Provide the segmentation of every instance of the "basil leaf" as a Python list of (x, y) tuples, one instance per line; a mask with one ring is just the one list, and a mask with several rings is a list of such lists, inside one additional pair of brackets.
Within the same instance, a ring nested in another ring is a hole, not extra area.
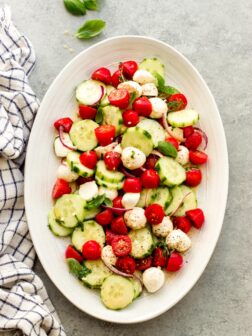
[(97, 208), (103, 203), (106, 197), (106, 195), (104, 194), (97, 196), (86, 204), (85, 208), (88, 210), (92, 209)]
[(103, 116), (102, 107), (99, 107), (96, 114), (95, 119), (96, 123), (100, 123), (99, 124), (102, 122), (103, 118)]
[(79, 277), (81, 280), (84, 276), (85, 277), (92, 272), (91, 270), (84, 265), (82, 265), (82, 268), (79, 272)]
[(91, 270), (86, 267), (85, 265), (81, 265), (77, 260), (72, 258), (68, 258), (67, 261), (67, 262), (69, 269), (70, 273), (71, 273), (76, 277), (80, 279), (83, 277), (84, 277), (90, 273), (91, 273)]
[(177, 150), (171, 143), (163, 141), (159, 141), (158, 144), (158, 150), (163, 154), (167, 156), (169, 156), (175, 158), (177, 157)]
[(94, 10), (94, 11), (98, 9), (98, 5), (96, 0), (84, 0), (84, 5), (86, 9), (90, 10)]
[(83, 39), (87, 39), (92, 38), (100, 34), (105, 27), (106, 25), (105, 21), (98, 19), (92, 19), (94, 20), (89, 20), (84, 23), (78, 30), (75, 35), (76, 35), (77, 38)]
[(159, 91), (162, 91), (162, 89), (165, 85), (165, 80), (159, 73), (155, 72), (154, 76), (156, 77), (157, 81), (157, 86)]
[(171, 86), (165, 86), (161, 88), (163, 89), (160, 91), (169, 95), (169, 96), (180, 92), (175, 88)]
[(133, 103), (136, 97), (136, 92), (132, 92), (131, 94), (130, 92), (130, 96), (129, 105)]
[(79, 0), (64, 0), (64, 3), (65, 7), (71, 14), (76, 15), (84, 15), (86, 13), (86, 9), (83, 3)]
[(105, 198), (103, 204), (104, 202), (104, 205), (111, 207), (112, 207), (113, 204), (112, 201), (108, 198), (107, 197)]

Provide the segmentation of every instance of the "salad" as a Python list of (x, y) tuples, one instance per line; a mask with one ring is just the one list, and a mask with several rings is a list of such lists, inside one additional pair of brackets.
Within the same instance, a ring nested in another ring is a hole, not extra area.
[(199, 114), (195, 109), (187, 108), (187, 98), (174, 87), (165, 84), (165, 66), (156, 58), (147, 58), (138, 63), (134, 61), (121, 62), (112, 76), (109, 69), (102, 67), (92, 73), (91, 78), (80, 83), (76, 90), (76, 98), (78, 105), (78, 117), (73, 118), (67, 117), (56, 120), (54, 124), (57, 134), (54, 141), (55, 154), (61, 161), (57, 170), (57, 177), (52, 193), (54, 205), (48, 216), (49, 227), (53, 234), (60, 237), (70, 236), (71, 243), (66, 247), (65, 258), (71, 273), (88, 287), (100, 290), (101, 300), (107, 308), (116, 310), (125, 308), (145, 290), (150, 293), (158, 292), (165, 282), (165, 272), (178, 272), (183, 265), (184, 254), (191, 248), (191, 240), (188, 234), (192, 227), (200, 229), (204, 222), (204, 212), (197, 206), (196, 187), (201, 183), (202, 177), (200, 166), (207, 162), (208, 156), (204, 151), (207, 146), (207, 135), (196, 125), (199, 119)]

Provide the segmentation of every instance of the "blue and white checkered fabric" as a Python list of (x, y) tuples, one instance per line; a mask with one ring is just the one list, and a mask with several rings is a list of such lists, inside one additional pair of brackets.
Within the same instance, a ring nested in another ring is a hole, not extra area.
[(28, 82), (28, 78), (35, 64), (35, 56), (33, 48), (27, 38), (19, 33), (11, 21), (10, 7), (0, 8), (0, 331), (16, 331), (22, 335), (40, 336), (42, 335), (59, 336), (66, 335), (59, 321), (41, 280), (34, 273), (31, 269), (34, 262), (35, 254), (26, 221), (23, 196), (23, 180), (22, 167), (24, 162), (25, 150), (34, 117), (39, 105), (38, 101)]

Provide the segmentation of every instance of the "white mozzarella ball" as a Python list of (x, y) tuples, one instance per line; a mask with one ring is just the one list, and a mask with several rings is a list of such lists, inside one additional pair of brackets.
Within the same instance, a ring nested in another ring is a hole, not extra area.
[(80, 186), (79, 191), (79, 195), (84, 199), (87, 201), (89, 201), (91, 200), (98, 195), (98, 187), (95, 181), (90, 181), (92, 182), (87, 182), (81, 185)]
[(191, 246), (191, 240), (186, 233), (179, 229), (175, 229), (177, 230), (173, 230), (166, 238), (166, 242), (168, 246), (169, 249), (174, 249), (178, 251), (179, 252), (186, 252)]
[(133, 81), (134, 81), (140, 84), (153, 83), (155, 83), (156, 79), (155, 78), (149, 71), (143, 70), (138, 70), (134, 73), (133, 77)]
[(117, 258), (113, 251), (112, 247), (111, 245), (107, 245), (103, 247), (102, 250), (101, 254), (101, 258), (104, 262), (109, 264), (110, 265), (115, 265), (117, 260)]
[(142, 94), (142, 88), (137, 82), (131, 81), (126, 81), (122, 83), (121, 83), (118, 85), (118, 89), (125, 89), (130, 93), (134, 93), (136, 94), (136, 98), (140, 97)]
[(128, 192), (130, 193), (125, 193), (122, 198), (122, 201), (121, 201), (124, 208), (129, 209), (135, 207), (138, 202), (140, 198), (140, 193), (132, 193)]
[(109, 198), (112, 202), (118, 195), (118, 191), (113, 189), (103, 188), (105, 187), (99, 187), (99, 189), (98, 194), (101, 195), (105, 194), (107, 198)]
[(154, 97), (149, 99), (152, 105), (152, 111), (150, 115), (150, 117), (156, 119), (161, 118), (166, 112), (167, 114), (168, 109), (167, 105), (164, 100), (160, 99), (162, 98)]
[(152, 230), (155, 236), (156, 235), (158, 237), (166, 237), (171, 231), (172, 233), (173, 228), (173, 224), (169, 216), (165, 216), (160, 224), (154, 225), (152, 225)]
[(143, 272), (143, 283), (148, 292), (153, 293), (157, 291), (164, 285), (165, 281), (165, 277), (164, 272), (159, 268), (155, 267), (151, 267), (149, 268)]
[(124, 215), (124, 219), (127, 226), (134, 230), (144, 228), (147, 222), (147, 220), (145, 216), (145, 212), (143, 208), (137, 207), (136, 207), (131, 210), (127, 211)]
[(187, 165), (185, 164), (189, 163), (189, 149), (188, 151), (187, 147), (180, 145), (179, 148), (176, 159), (176, 161), (182, 165)]
[(121, 158), (124, 166), (129, 169), (132, 170), (136, 169), (140, 167), (145, 163), (146, 159), (146, 157), (144, 153), (140, 150), (134, 147), (133, 147), (130, 146), (123, 149)]
[(142, 86), (142, 95), (147, 96), (158, 96), (158, 90), (154, 83), (147, 83), (143, 85)]
[(66, 164), (62, 164), (58, 167), (57, 172), (57, 177), (64, 180), (68, 182), (72, 182), (76, 180), (78, 178), (78, 174), (72, 171), (71, 171), (70, 167)]
[(98, 158), (99, 158), (105, 154), (106, 152), (114, 150), (114, 148), (118, 145), (117, 142), (114, 142), (106, 146), (99, 146), (94, 149), (95, 152)]
[(120, 144), (116, 145), (116, 146), (113, 150), (113, 151), (118, 153), (121, 154), (122, 154), (122, 148)]
[[(54, 143), (54, 150), (57, 157), (66, 157), (69, 152), (71, 152), (71, 150), (64, 146), (61, 141), (59, 137), (56, 137)], [(64, 143), (70, 147), (73, 147), (74, 149), (74, 146), (72, 142), (68, 133), (63, 133), (64, 141)]]

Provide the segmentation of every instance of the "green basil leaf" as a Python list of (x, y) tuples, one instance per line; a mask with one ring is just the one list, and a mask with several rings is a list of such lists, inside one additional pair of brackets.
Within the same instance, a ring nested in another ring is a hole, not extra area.
[(180, 92), (175, 88), (171, 86), (165, 86), (161, 88), (163, 89), (160, 91), (169, 95), (169, 96)]
[(129, 105), (133, 103), (136, 97), (136, 92), (132, 92), (131, 94), (130, 92), (130, 98)]
[(72, 258), (68, 258), (67, 261), (67, 262), (69, 269), (70, 273), (71, 273), (76, 277), (80, 279), (83, 277), (84, 277), (90, 273), (91, 273), (91, 270), (86, 267), (85, 265), (81, 265), (77, 260)]
[(175, 158), (177, 157), (177, 150), (171, 143), (163, 141), (159, 141), (158, 144), (158, 150), (163, 154), (167, 156), (169, 156)]
[(81, 280), (84, 276), (85, 277), (92, 272), (91, 270), (84, 265), (82, 265), (82, 267), (80, 271), (79, 272), (79, 277)]
[(90, 10), (94, 10), (94, 11), (98, 9), (98, 5), (96, 0), (84, 0), (84, 5), (86, 9)]
[(96, 123), (100, 123), (99, 124), (102, 122), (103, 118), (103, 116), (102, 107), (99, 107), (96, 114), (95, 119)]
[(76, 37), (82, 39), (87, 39), (92, 38), (100, 34), (105, 27), (106, 25), (105, 21), (98, 19), (92, 19), (94, 20), (89, 20), (84, 23), (78, 30), (76, 33)]
[(106, 195), (104, 194), (97, 196), (86, 204), (85, 208), (88, 210), (92, 209), (97, 208), (103, 203), (106, 197)]
[(110, 207), (114, 206), (113, 205), (112, 201), (108, 198), (107, 197), (105, 198), (103, 203), (105, 203), (103, 204)]
[(86, 13), (86, 9), (83, 3), (79, 0), (64, 0), (64, 3), (65, 7), (71, 14), (76, 15), (84, 15)]
[(157, 86), (159, 91), (162, 91), (162, 89), (165, 85), (165, 80), (159, 73), (155, 72), (154, 76), (156, 77), (157, 81)]

